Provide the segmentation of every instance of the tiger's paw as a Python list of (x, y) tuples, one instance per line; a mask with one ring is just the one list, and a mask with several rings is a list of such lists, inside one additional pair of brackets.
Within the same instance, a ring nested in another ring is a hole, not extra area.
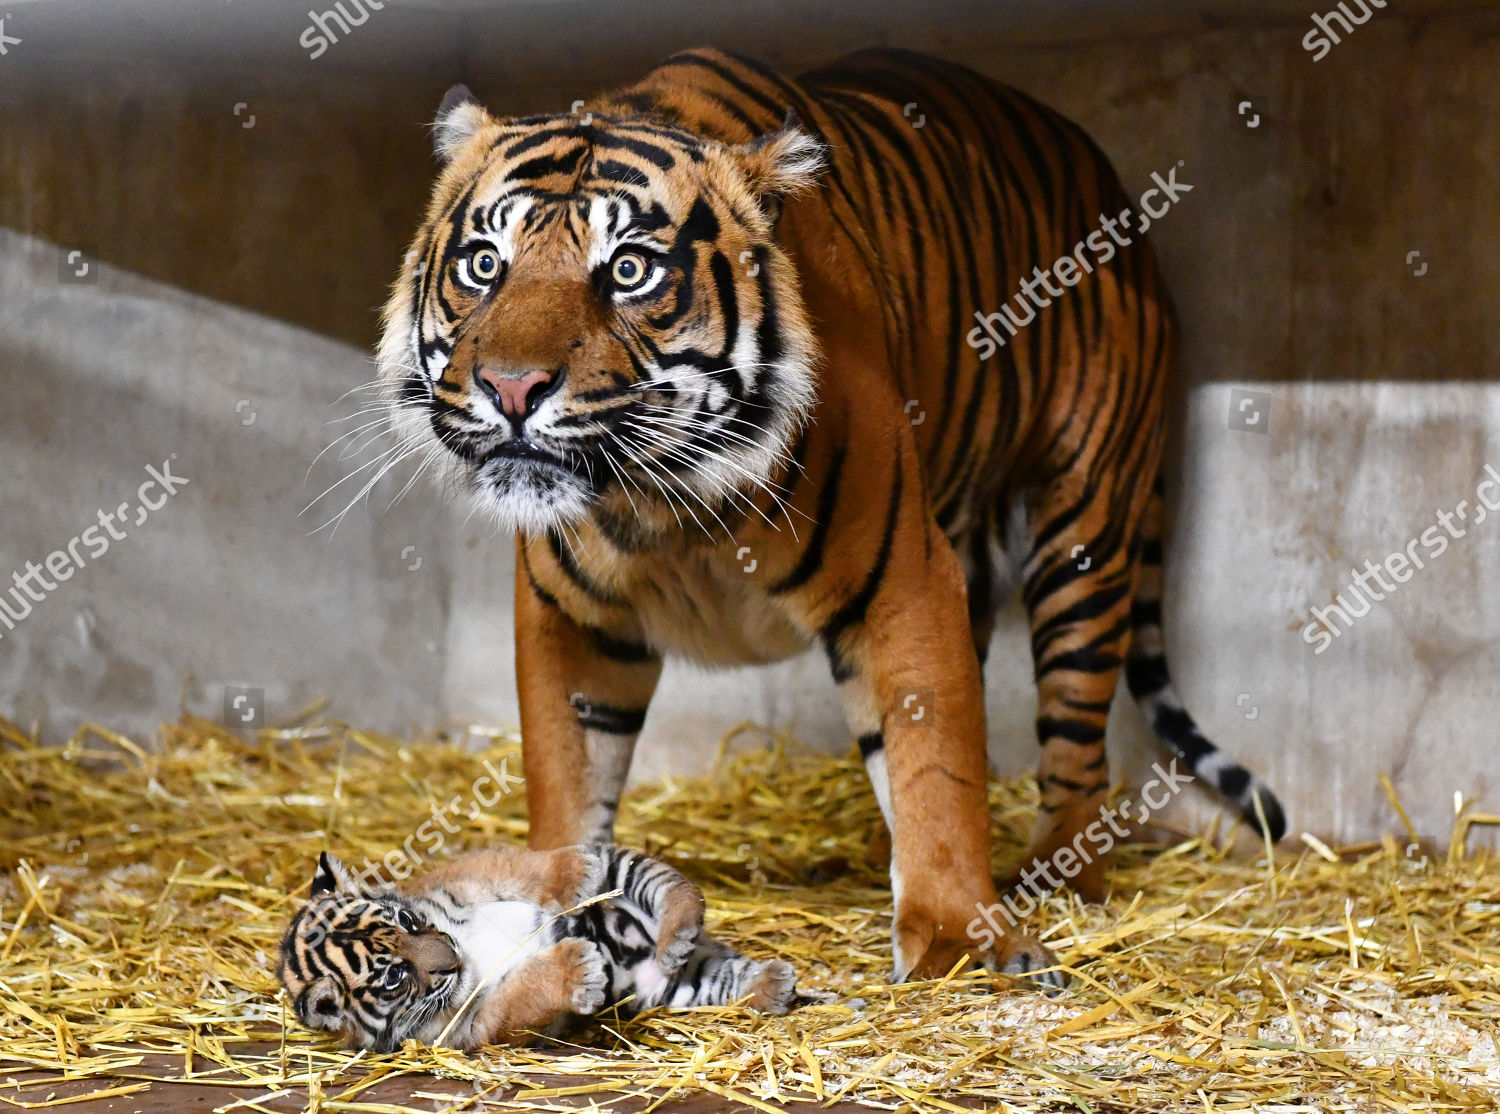
[(593, 1015), (605, 1005), (609, 980), (608, 972), (601, 949), (591, 941), (572, 939), (563, 942), (561, 946), (567, 949), (569, 965), (566, 976), (571, 1010), (579, 1015)]
[(1000, 942), (997, 948), (996, 965), (1001, 973), (1026, 981), (1049, 996), (1057, 994), (1067, 987), (1070, 980), (1068, 974), (1059, 968), (1057, 960), (1049, 950), (1032, 936), (1016, 935)]
[(657, 962), (664, 973), (669, 976), (679, 971), (697, 945), (701, 929), (694, 925), (687, 925), (679, 929), (669, 937), (664, 934), (659, 944), (657, 954)]
[(776, 1014), (786, 1014), (796, 998), (796, 972), (789, 963), (781, 960), (771, 960), (758, 964), (759, 969), (749, 983), (747, 1005), (751, 1008), (761, 1012)]

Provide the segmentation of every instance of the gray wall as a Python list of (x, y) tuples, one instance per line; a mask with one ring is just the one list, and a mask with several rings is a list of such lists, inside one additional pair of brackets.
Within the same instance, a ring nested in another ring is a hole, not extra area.
[[(499, 110), (557, 109), (681, 46), (716, 41), (794, 68), (873, 41), (916, 46), (961, 59), (1053, 103), (1089, 127), (1134, 190), (1174, 165), (1195, 190), (1152, 231), (1184, 320), (1168, 606), (1169, 646), (1185, 697), (1211, 732), (1285, 792), (1296, 828), (1360, 839), (1395, 824), (1376, 777), (1389, 771), (1423, 832), (1447, 836), (1455, 788), (1499, 812), (1493, 758), (1500, 645), (1499, 522), (1476, 525), (1319, 655), (1299, 632), (1363, 562), (1403, 548), (1500, 465), (1496, 298), (1500, 248), (1500, 15), (1468, 5), (1406, 3), (1359, 28), (1319, 63), (1300, 47), (1312, 10), (1295, 4), (887, 4), (872, 16), (856, 3), (638, 4), (392, 4), (314, 62), (297, 43), (308, 5), (92, 5), (16, 3), (5, 30), (24, 39), (0, 60), (0, 221), (29, 235), (0, 234), (0, 423), (6, 482), (0, 493), (0, 570), (42, 559), (134, 492), (146, 466), (174, 453), (188, 486), (0, 638), (0, 712), (63, 733), (89, 717), (142, 734), (185, 704), (218, 719), (226, 683), (262, 688), (273, 721), (327, 695), (335, 715), (393, 731), (514, 718), (509, 542), (420, 482), (390, 511), (413, 463), (401, 466), (333, 532), (310, 532), (343, 502), (301, 508), (361, 460), (312, 462), (360, 397), (329, 405), (369, 376), (376, 308), (416, 219), (431, 168), (422, 124), (450, 80), (466, 79)], [(638, 775), (703, 768), (724, 731), (745, 719), (788, 727), (808, 743), (848, 745), (821, 660), (753, 672), (670, 671), (637, 760)], [(992, 750), (998, 769), (1015, 772), (1032, 763), (1030, 668), (1016, 608), (988, 667)], [(1115, 715), (1116, 776), (1137, 781), (1155, 754), (1132, 707)], [(1253, 388), (1270, 432), (1230, 429), (1231, 390)], [(93, 261), (96, 284), (62, 282), (57, 245), (79, 245)]]

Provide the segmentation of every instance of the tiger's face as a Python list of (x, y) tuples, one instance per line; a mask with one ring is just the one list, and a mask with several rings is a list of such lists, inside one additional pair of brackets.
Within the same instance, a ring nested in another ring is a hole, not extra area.
[(638, 117), (547, 116), (497, 121), (460, 86), (447, 97), (435, 124), (436, 149), (445, 166), (386, 310), (379, 359), (405, 449), (427, 448), (429, 460), (509, 527), (535, 532), (553, 530), (590, 515), (611, 515), (650, 531), (731, 503), (772, 474), (814, 403), (816, 350), (792, 265), (774, 239), (779, 197), (810, 185), (821, 166), (822, 146), (792, 123), (754, 143), (734, 147)]
[(394, 1051), (408, 1038), (430, 1039), (456, 1006), (461, 977), (461, 961), (451, 939), (427, 922), (419, 903), (387, 889), (363, 890), (338, 860), (325, 854), (320, 859), (309, 902), (298, 911), (282, 941), (279, 973), (300, 1022), (310, 1029), (326, 1030), (342, 1036), (349, 1044), (382, 1052)]

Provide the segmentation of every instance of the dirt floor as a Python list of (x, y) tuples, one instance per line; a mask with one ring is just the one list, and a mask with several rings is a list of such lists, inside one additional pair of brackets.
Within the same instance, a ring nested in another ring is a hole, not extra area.
[[(1069, 992), (1050, 999), (985, 973), (888, 986), (890, 895), (883, 871), (863, 858), (881, 824), (858, 760), (830, 760), (748, 730), (713, 779), (666, 783), (632, 793), (622, 810), (621, 840), (671, 860), (705, 888), (711, 929), (751, 955), (784, 957), (825, 1001), (776, 1018), (734, 1009), (653, 1012), (625, 1023), (597, 1023), (564, 1045), (466, 1054), (412, 1045), (390, 1056), (349, 1052), (298, 1028), (273, 977), (277, 943), (325, 848), (351, 861), (401, 862), (410, 835), (436, 815), (453, 821), (436, 857), (524, 836), (524, 788), (496, 800), (480, 776), (519, 769), (515, 739), (495, 734), (405, 742), (325, 723), (242, 738), (196, 720), (166, 727), (149, 746), (93, 728), (61, 746), (43, 746), (0, 720), (0, 1106), (98, 1111), (217, 1110), (384, 1112), (499, 1109), (850, 1110), (1496, 1110), (1500, 1100), (1500, 861), (1464, 850), (1470, 827), (1498, 819), (1464, 814), (1448, 848), (1423, 847), (1405, 830), (1374, 845), (1341, 849), (1295, 835), (1272, 857), (1218, 851), (1211, 831), (1115, 849), (1109, 900), (1096, 907), (1054, 894), (1025, 916), (1074, 976)], [(993, 787), (997, 872), (1018, 857), (1035, 808), (1033, 785), (1003, 783)]]
[[(206, 1114), (210, 1111), (271, 1111), (277, 1114), (297, 1114), (311, 1106), (308, 1088), (289, 1085), (272, 1089), (226, 1077), (213, 1069), (192, 1076), (183, 1072), (181, 1058), (151, 1054), (132, 1068), (84, 1079), (65, 1080), (54, 1074), (21, 1072), (5, 1080), (0, 1089), (0, 1101), (24, 1108), (66, 1106), (71, 1114)], [(568, 1095), (578, 1078), (564, 1075), (530, 1077), (525, 1084), (459, 1082), (426, 1074), (400, 1074), (371, 1081), (366, 1073), (356, 1072), (322, 1082), (322, 1111), (408, 1109), (434, 1113), (514, 1107), (530, 1110), (543, 1103), (580, 1110), (596, 1108), (600, 1094)], [(709, 1092), (699, 1092), (669, 1099), (672, 1114), (713, 1114), (764, 1109), (766, 1104), (749, 1105)], [(662, 1100), (665, 1088), (619, 1095), (608, 1108), (621, 1114), (639, 1114)], [(818, 1109), (844, 1114), (878, 1108), (835, 1101)], [(965, 1109), (980, 1109), (979, 1100), (969, 1100)]]

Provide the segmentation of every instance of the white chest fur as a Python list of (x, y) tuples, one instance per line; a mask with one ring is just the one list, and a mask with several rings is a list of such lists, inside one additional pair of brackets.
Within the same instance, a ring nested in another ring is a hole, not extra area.
[(452, 918), (451, 934), (461, 954), (466, 969), (476, 979), (486, 983), (495, 981), (516, 965), (545, 946), (544, 932), (538, 931), (544, 920), (541, 909), (534, 904), (520, 901), (492, 901), (468, 907)]

